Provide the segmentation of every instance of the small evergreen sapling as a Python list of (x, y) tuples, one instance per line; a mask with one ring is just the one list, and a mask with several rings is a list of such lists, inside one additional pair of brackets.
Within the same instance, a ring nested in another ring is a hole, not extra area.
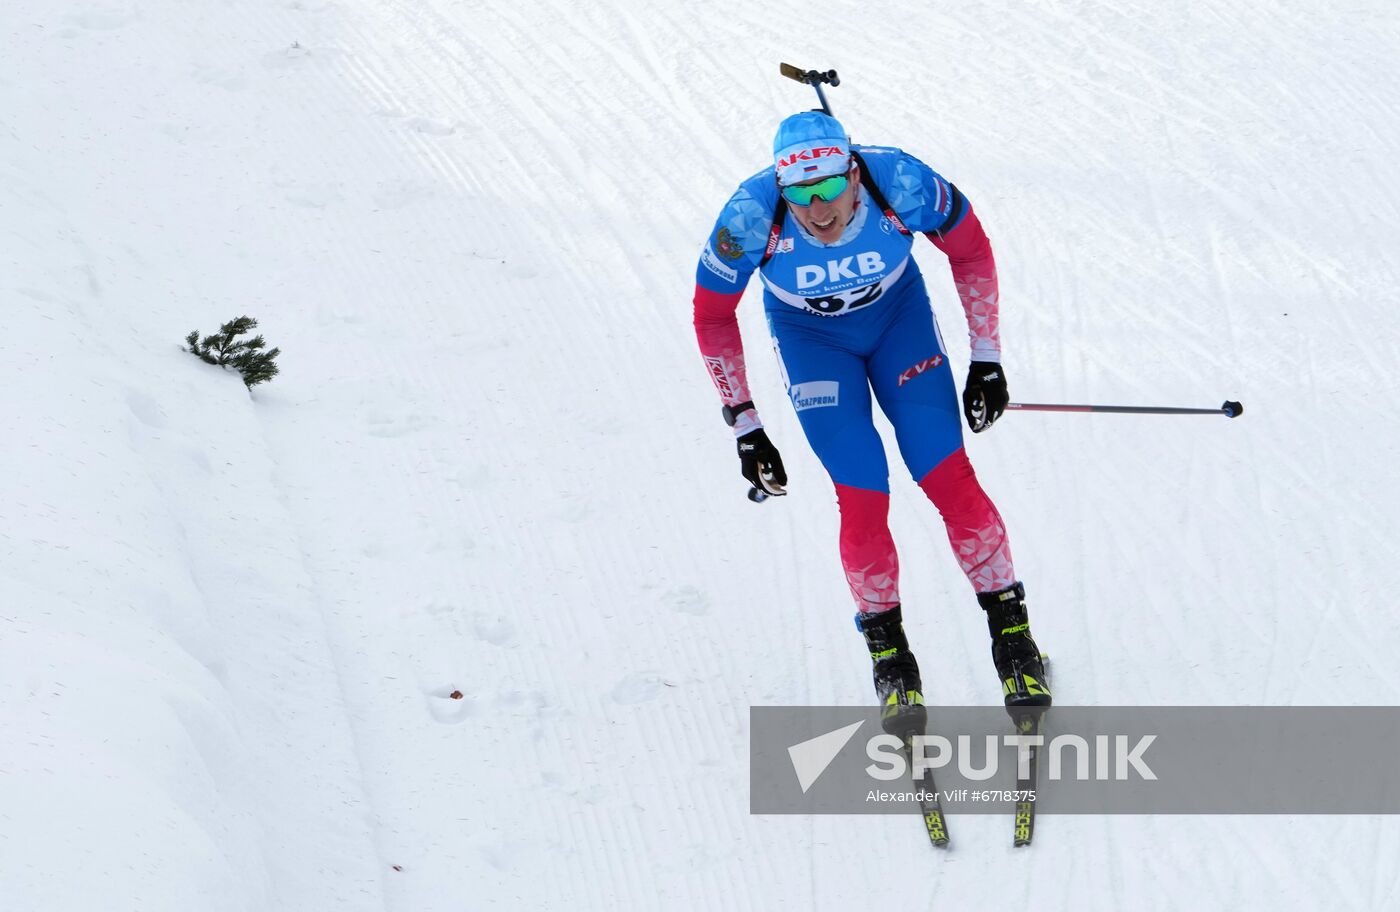
[(198, 331), (193, 331), (186, 337), (187, 349), (208, 363), (224, 367), (232, 367), (240, 372), (247, 387), (270, 380), (280, 372), (274, 360), (280, 353), (280, 347), (264, 351), (265, 341), (262, 335), (241, 341), (236, 338), (258, 327), (257, 321), (247, 316), (240, 317), (221, 326), (219, 332), (200, 339)]

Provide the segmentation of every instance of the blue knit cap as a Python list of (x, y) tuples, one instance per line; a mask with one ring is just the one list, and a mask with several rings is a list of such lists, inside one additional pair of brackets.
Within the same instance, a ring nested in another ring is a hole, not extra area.
[(834, 117), (818, 111), (808, 111), (789, 116), (780, 123), (774, 141), (775, 173), (781, 187), (817, 178), (846, 173), (849, 167), (850, 157), (849, 139), (844, 128)]

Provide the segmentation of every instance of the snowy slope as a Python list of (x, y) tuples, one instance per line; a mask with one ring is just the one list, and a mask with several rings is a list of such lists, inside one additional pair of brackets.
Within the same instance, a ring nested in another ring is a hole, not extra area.
[[(750, 817), (746, 717), (750, 704), (864, 703), (870, 683), (836, 556), (834, 496), (785, 404), (754, 293), (741, 312), (756, 397), (792, 477), (790, 498), (750, 505), (688, 322), (694, 258), (715, 213), (737, 181), (764, 163), (774, 123), (813, 99), (775, 72), (779, 59), (841, 70), (831, 103), (858, 141), (902, 144), (957, 182), (977, 207), (999, 254), (1008, 373), (1016, 399), (1201, 405), (1243, 399), (1242, 420), (1012, 415), (968, 448), (1004, 515), (1064, 704), (1391, 704), (1400, 627), (1385, 588), (1400, 547), (1393, 466), (1400, 453), (1400, 177), (1400, 13), (1391, 3), (974, 3), (922, 8), (898, 19), (847, 0), (782, 13), (762, 8), (416, 0), (251, 0), (193, 5), (160, 0), (9, 0), (0, 9), (0, 352), (0, 512), (0, 911), (9, 912), (535, 908), (994, 908), (1035, 897), (1036, 909), (1385, 908), (1400, 902), (1400, 825), (1384, 818), (1043, 818), (1034, 850), (1012, 852), (1003, 819), (958, 818), (953, 852), (932, 854), (912, 819)], [(894, 512), (908, 622), (934, 699), (952, 705), (996, 700), (983, 623), (929, 504), (898, 476)], [(180, 339), (244, 312), (283, 350), (281, 377), (254, 392), (179, 350)], [(955, 361), (966, 358), (959, 308), (936, 250), (919, 248)]]

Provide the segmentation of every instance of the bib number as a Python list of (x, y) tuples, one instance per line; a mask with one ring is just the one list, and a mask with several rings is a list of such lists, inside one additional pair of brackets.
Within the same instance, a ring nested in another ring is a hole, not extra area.
[(884, 289), (882, 283), (876, 282), (868, 286), (847, 292), (815, 297), (804, 297), (803, 300), (807, 308), (822, 315), (833, 316), (851, 311), (872, 304), (883, 295)]

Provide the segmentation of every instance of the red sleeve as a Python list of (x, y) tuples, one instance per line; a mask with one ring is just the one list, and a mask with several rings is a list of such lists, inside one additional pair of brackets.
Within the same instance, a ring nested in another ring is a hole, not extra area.
[[(736, 315), (737, 308), (742, 297), (742, 291), (729, 293), (712, 291), (697, 285), (694, 298), (694, 325), (699, 348), (706, 367), (725, 405), (732, 405), (751, 399), (747, 386), (743, 348)], [(734, 429), (737, 436), (763, 426), (755, 410), (746, 410), (740, 414)]]
[(976, 214), (969, 205), (967, 212), (955, 228), (941, 236), (935, 232), (927, 232), (929, 239), (948, 257), (955, 285), (967, 319), (973, 360), (999, 362), (1001, 357), (999, 330), (999, 294), (996, 267), (991, 245)]

